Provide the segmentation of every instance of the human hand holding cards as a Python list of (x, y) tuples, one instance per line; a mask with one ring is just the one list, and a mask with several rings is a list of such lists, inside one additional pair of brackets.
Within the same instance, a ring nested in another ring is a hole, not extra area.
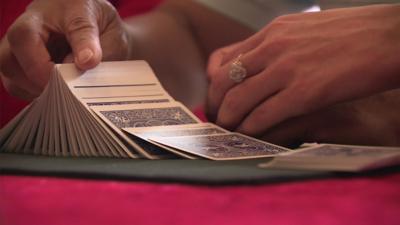
[[(146, 62), (142, 61), (128, 61), (124, 62), (105, 62), (93, 69), (84, 72), (77, 70), (73, 64), (60, 64), (56, 66), (52, 77), (46, 89), (41, 96), (37, 99), (3, 129), (0, 134), (0, 151), (57, 156), (94, 157), (118, 157), (155, 159), (169, 158), (173, 155), (190, 159), (203, 158), (218, 160), (270, 157), (290, 150), (239, 134), (232, 133), (214, 125), (203, 123), (183, 105), (172, 98), (164, 89)], [(142, 135), (147, 132), (147, 138)], [(150, 127), (152, 132), (149, 137)]]
[(42, 95), (33, 102), (0, 131), (0, 152), (7, 152), (57, 156), (90, 157), (113, 157), (158, 159), (176, 157), (191, 159), (234, 160), (268, 157), (275, 157), (272, 164), (261, 165), (267, 168), (321, 169), (328, 170), (347, 170), (356, 171), (384, 165), (398, 164), (399, 148), (383, 148), (335, 145), (316, 145), (303, 150), (295, 151), (250, 137), (242, 134), (230, 132), (211, 123), (203, 123), (182, 104), (174, 100), (164, 89), (147, 63), (143, 61), (126, 61), (124, 62), (105, 62), (93, 69), (84, 72), (77, 70), (73, 64), (60, 64), (56, 66), (50, 81)]

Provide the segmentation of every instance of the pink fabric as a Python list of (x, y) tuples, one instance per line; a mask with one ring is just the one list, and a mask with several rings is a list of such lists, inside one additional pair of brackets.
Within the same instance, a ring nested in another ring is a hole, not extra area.
[[(400, 225), (400, 173), (379, 177), (344, 179), (333, 179), (253, 186), (212, 187), (134, 182), (100, 181), (75, 179), (0, 175), (0, 225), (48, 225), (83, 225), (94, 224), (98, 225), (113, 224), (169, 224), (173, 225), (188, 224), (233, 224), (322, 224), (331, 225), (335, 224), (392, 225)], [(9, 1), (0, 0), (0, 36), (4, 34), (11, 22), (22, 12), (29, 0)], [(0, 84), (0, 128), (27, 103), (8, 96)], [(161, 0), (113, 0), (123, 17), (150, 9)], [(202, 111), (196, 110), (199, 116)]]
[[(10, 25), (24, 10), (25, 6), (31, 2), (30, 0), (8, 1), (4, 0), (0, 0), (0, 39), (4, 35)], [(21, 100), (13, 97), (8, 94), (3, 87), (0, 81), (0, 128), (2, 127), (20, 111), (28, 103)]]
[[(14, 1), (0, 0), (0, 39), (5, 34), (8, 28), (19, 15), (24, 11), (26, 7), (32, 0), (22, 0)], [(0, 81), (0, 128), (2, 127), (10, 120), (24, 107), (29, 103), (27, 102), (11, 96), (6, 92)], [(145, 12), (151, 9), (161, 2), (163, 0), (110, 0), (117, 9), (122, 17), (126, 17)]]
[(115, 224), (122, 225), (127, 224), (169, 224), (173, 225), (194, 224), (221, 225), (250, 224), (254, 225), (263, 224), (317, 224), (334, 225), (338, 224), (387, 225), (400, 225), (400, 174), (393, 174), (381, 177), (319, 180), (254, 186), (239, 186), (217, 187), (194, 186), (174, 184), (162, 184), (135, 182), (102, 181), (37, 177), (0, 176), (0, 225), (24, 225), (28, 224), (53, 225), (83, 225), (94, 224), (98, 225)]

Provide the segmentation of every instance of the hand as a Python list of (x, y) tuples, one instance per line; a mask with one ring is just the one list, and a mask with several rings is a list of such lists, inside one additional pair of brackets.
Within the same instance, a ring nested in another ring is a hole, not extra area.
[[(400, 50), (400, 5), (380, 5), (373, 6), (323, 11), (322, 12), (297, 14), (279, 17), (255, 35), (244, 41), (215, 52), (210, 59), (208, 70), (210, 85), (208, 97), (208, 113), (216, 119), (216, 123), (224, 127), (254, 136), (261, 136), (271, 128), (287, 120), (313, 112), (343, 101), (359, 98), (393, 88), (400, 87), (400, 62), (398, 57)], [(232, 61), (241, 53), (241, 61), (247, 70), (248, 78), (236, 85), (228, 76)]]
[(400, 89), (395, 90), (389, 91), (358, 100), (338, 104), (316, 112), (287, 120), (264, 133), (260, 138), (269, 142), (289, 147), (297, 147), (302, 143), (309, 142), (347, 144), (382, 146), (400, 146), (400, 117), (398, 116), (400, 111)]
[(124, 27), (117, 13), (111, 4), (104, 0), (36, 0), (31, 3), (25, 12), (11, 26), (0, 44), (0, 76), (6, 89), (13, 95), (26, 99), (31, 99), (38, 96), (48, 82), (54, 63), (69, 62), (74, 62), (78, 68), (84, 70), (92, 68), (102, 60), (119, 60), (126, 59), (129, 51), (127, 37)]

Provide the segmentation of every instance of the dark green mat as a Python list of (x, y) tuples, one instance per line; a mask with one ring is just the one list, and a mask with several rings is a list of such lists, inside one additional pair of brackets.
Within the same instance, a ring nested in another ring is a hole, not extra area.
[(329, 174), (318, 172), (269, 170), (257, 168), (257, 163), (264, 162), (268, 159), (229, 161), (193, 160), (176, 159), (162, 160), (128, 159), (98, 158), (71, 158), (51, 157), (16, 154), (6, 154), (2, 153), (0, 156), (0, 173), (5, 174), (22, 174), (73, 177), (132, 180), (143, 181), (176, 182), (203, 184), (248, 184), (294, 180), (329, 176)]
[[(315, 178), (323, 178), (342, 175), (335, 173), (302, 171), (280, 170), (270, 170), (257, 168), (257, 164), (261, 162), (266, 162), (266, 159), (231, 161), (191, 160), (178, 159), (160, 160), (118, 159), (98, 158), (62, 158), (16, 154), (8, 154), (0, 153), (0, 174), (9, 174), (37, 175), (105, 179), (111, 179), (160, 182), (173, 182), (214, 185), (243, 184), (254, 184), (274, 182), (291, 181)], [(388, 172), (400, 171), (399, 168), (391, 168)]]

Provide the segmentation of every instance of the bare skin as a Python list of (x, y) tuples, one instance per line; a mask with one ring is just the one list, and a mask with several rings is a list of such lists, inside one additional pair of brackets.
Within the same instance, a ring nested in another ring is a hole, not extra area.
[[(208, 111), (216, 120), (219, 125), (251, 135), (258, 136), (275, 126), (292, 118), (309, 114), (326, 108), (341, 102), (367, 97), (373, 94), (400, 87), (400, 65), (398, 55), (400, 51), (400, 5), (378, 5), (374, 6), (330, 10), (314, 13), (296, 14), (279, 17), (255, 35), (242, 42), (217, 50), (211, 58), (208, 71), (211, 80), (208, 98)], [(248, 72), (248, 78), (240, 84), (236, 84), (227, 76), (232, 62), (239, 54), (243, 55), (241, 59)]]
[[(144, 59), (150, 62), (160, 80), (166, 88), (176, 99), (181, 101), (189, 107), (197, 106), (204, 103), (207, 90), (206, 71), (205, 71), (207, 59), (212, 52), (218, 48), (245, 38), (255, 32), (243, 26), (192, 1), (178, 0), (168, 1), (156, 10), (143, 16), (135, 17), (127, 20), (130, 34), (132, 47), (131, 59)], [(225, 27), (222, 33), (220, 27)]]
[[(205, 71), (208, 56), (216, 49), (229, 45), (214, 53), (208, 67), (210, 82), (209, 96), (210, 112), (216, 117), (219, 124), (276, 143), (290, 146), (307, 141), (316, 141), (361, 144), (398, 145), (400, 119), (397, 115), (400, 110), (399, 92), (390, 92), (356, 101), (335, 104), (335, 100), (328, 101), (329, 105), (311, 110), (306, 107), (294, 114), (283, 114), (284, 117), (273, 120), (268, 116), (255, 123), (252, 114), (265, 104), (254, 104), (254, 100), (268, 98), (269, 94), (258, 93), (269, 89), (264, 86), (275, 84), (281, 81), (279, 76), (267, 82), (259, 82), (260, 87), (250, 85), (250, 80), (265, 79), (263, 73), (256, 73), (272, 66), (261, 60), (247, 60), (247, 55), (243, 60), (252, 77), (234, 87), (226, 79), (226, 66), (239, 53), (245, 53), (243, 46), (249, 51), (253, 49), (254, 57), (265, 52), (259, 44), (268, 39), (267, 31), (263, 31), (252, 37), (253, 31), (192, 1), (180, 0), (167, 1), (152, 12), (123, 21), (119, 17), (114, 8), (104, 0), (70, 0), (67, 5), (65, 0), (35, 0), (12, 26), (0, 44), (0, 75), (4, 85), (10, 93), (25, 99), (32, 99), (39, 95), (48, 81), (54, 63), (67, 62), (74, 62), (78, 68), (85, 70), (95, 67), (100, 61), (117, 60), (142, 59), (149, 61), (167, 90), (176, 98), (190, 107), (203, 102), (206, 96), (207, 86)], [(276, 55), (285, 47), (295, 46), (291, 39), (277, 32), (274, 41), (277, 45), (272, 52)], [(278, 31), (286, 24), (291, 24), (293, 19), (302, 16), (295, 15), (279, 19), (277, 24), (270, 24)], [(296, 81), (298, 88), (311, 82), (295, 73), (287, 73), (291, 78), (283, 81)], [(282, 64), (292, 72), (297, 71), (288, 64)], [(304, 22), (304, 25), (318, 25), (319, 17), (315, 23)], [(296, 29), (287, 29), (288, 34), (295, 33)], [(279, 112), (279, 107), (272, 107), (272, 112)], [(304, 86), (302, 90), (318, 91)], [(237, 106), (233, 114), (231, 106)], [(249, 37), (246, 42), (237, 42)], [(252, 88), (247, 92), (237, 91)], [(241, 92), (240, 99), (234, 96)], [(235, 97), (228, 101), (227, 96)], [(311, 92), (304, 96), (313, 96)], [(233, 94), (226, 95), (234, 90)], [(254, 67), (249, 62), (255, 63)], [(252, 96), (257, 93), (261, 95)]]
[[(179, 0), (167, 1), (155, 10), (142, 16), (131, 18), (126, 21), (122, 21), (113, 7), (106, 0), (75, 0), (66, 2), (62, 0), (36, 0), (31, 3), (24, 14), (19, 17), (10, 28), (0, 45), (0, 75), (6, 89), (13, 95), (25, 99), (33, 99), (39, 95), (49, 79), (54, 63), (69, 62), (74, 62), (79, 69), (86, 70), (94, 67), (101, 61), (140, 59), (147, 60), (153, 67), (166, 88), (177, 99), (191, 107), (203, 102), (206, 91), (205, 66), (208, 55), (217, 48), (229, 43), (241, 40), (254, 32), (247, 28), (191, 1)], [(228, 37), (220, 32), (215, 32), (220, 26), (224, 26), (230, 34)], [(187, 92), (195, 89), (199, 91)]]
[(256, 137), (270, 142), (289, 147), (296, 147), (305, 142), (311, 143), (313, 142), (326, 143), (349, 144), (381, 146), (400, 146), (400, 120), (399, 116), (400, 106), (400, 89), (389, 91), (358, 100), (350, 101), (331, 106), (325, 109), (316, 111), (312, 113), (289, 119), (273, 127), (266, 132)]

